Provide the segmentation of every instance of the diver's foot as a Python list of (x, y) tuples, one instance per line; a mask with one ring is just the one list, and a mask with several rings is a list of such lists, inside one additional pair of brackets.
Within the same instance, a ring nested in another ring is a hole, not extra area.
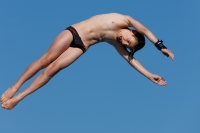
[(6, 109), (7, 110), (11, 110), (13, 108), (20, 102), (21, 98), (19, 96), (15, 96), (15, 97), (10, 99), (10, 100), (7, 101), (2, 104), (2, 108)]
[(2, 94), (1, 99), (1, 104), (2, 104), (7, 101), (11, 99), (14, 95), (16, 92), (16, 90), (12, 87), (9, 88)]

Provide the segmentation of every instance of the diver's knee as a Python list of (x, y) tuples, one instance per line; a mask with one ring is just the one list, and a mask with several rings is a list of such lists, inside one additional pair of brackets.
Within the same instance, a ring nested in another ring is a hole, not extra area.
[(52, 64), (50, 65), (45, 69), (44, 74), (46, 74), (48, 77), (52, 77), (56, 74), (61, 70), (60, 66), (56, 64)]
[(43, 59), (38, 60), (39, 64), (40, 64), (41, 68), (45, 68), (49, 65), (50, 65), (52, 61), (51, 60), (47, 58), (43, 58)]

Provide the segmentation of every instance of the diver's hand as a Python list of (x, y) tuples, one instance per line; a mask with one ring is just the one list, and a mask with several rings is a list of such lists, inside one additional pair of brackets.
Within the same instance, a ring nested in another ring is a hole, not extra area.
[(161, 49), (161, 51), (165, 56), (170, 57), (173, 61), (174, 59), (174, 54), (168, 49)]
[(165, 86), (166, 84), (166, 80), (164, 79), (160, 76), (153, 74), (152, 73), (149, 77), (149, 79), (153, 82), (162, 86)]

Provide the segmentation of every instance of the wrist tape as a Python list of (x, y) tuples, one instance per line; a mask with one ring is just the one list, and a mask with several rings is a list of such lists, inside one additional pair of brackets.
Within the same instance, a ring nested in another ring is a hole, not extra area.
[(163, 49), (167, 49), (167, 47), (163, 45), (163, 41), (162, 40), (158, 40), (155, 44), (155, 45), (159, 51), (160, 50)]

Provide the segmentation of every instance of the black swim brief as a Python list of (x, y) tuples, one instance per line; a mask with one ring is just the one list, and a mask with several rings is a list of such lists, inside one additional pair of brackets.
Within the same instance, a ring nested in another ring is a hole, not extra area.
[(74, 47), (79, 48), (84, 52), (86, 51), (86, 48), (81, 39), (79, 35), (76, 30), (77, 29), (75, 29), (71, 26), (67, 28), (64, 30), (69, 30), (72, 34), (73, 35), (73, 39), (71, 43), (70, 47)]

